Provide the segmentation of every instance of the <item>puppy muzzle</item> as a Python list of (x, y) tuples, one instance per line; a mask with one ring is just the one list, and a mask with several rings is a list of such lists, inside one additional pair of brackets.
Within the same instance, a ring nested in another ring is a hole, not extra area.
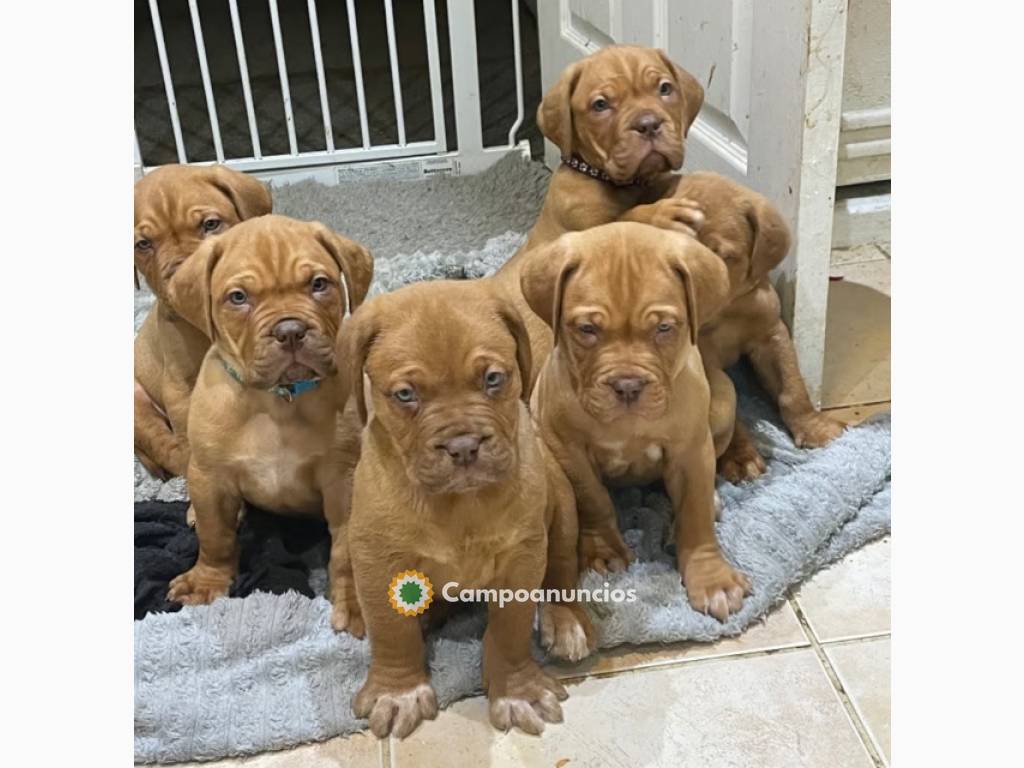
[(463, 493), (479, 489), (498, 482), (508, 476), (514, 464), (514, 454), (510, 442), (491, 426), (466, 423), (453, 425), (430, 435), (418, 447), (415, 460), (409, 467), (409, 478), (429, 493)]
[(327, 377), (336, 373), (334, 345), (329, 334), (297, 317), (287, 317), (276, 321), (259, 337), (251, 363), (247, 366), (248, 370), (247, 380), (254, 386), (269, 387), (279, 384), (289, 384), (306, 379)]
[(583, 384), (579, 397), (584, 410), (600, 422), (609, 423), (623, 418), (658, 419), (664, 415), (667, 405), (666, 388), (659, 375), (644, 369), (631, 367), (608, 369), (588, 378)]

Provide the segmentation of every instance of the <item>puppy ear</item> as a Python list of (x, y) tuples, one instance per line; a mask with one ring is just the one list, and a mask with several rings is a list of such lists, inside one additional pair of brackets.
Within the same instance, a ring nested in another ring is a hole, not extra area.
[[(368, 421), (368, 412), (363, 381), (363, 374), (370, 349), (380, 331), (379, 312), (372, 302), (357, 311), (349, 318), (342, 322), (336, 345), (336, 358), (339, 362), (339, 370), (346, 370), (350, 393), (355, 396), (360, 422), (365, 426)], [(343, 368), (341, 363), (344, 359), (347, 365)]]
[(696, 78), (669, 58), (663, 51), (659, 50), (658, 53), (666, 67), (673, 72), (676, 82), (683, 99), (684, 137), (695, 120), (704, 100), (704, 90)]
[(550, 325), (554, 334), (554, 344), (558, 343), (563, 294), (569, 279), (580, 263), (581, 257), (571, 246), (565, 235), (557, 240), (533, 251), (529, 256), (521, 271), (520, 284), (523, 295), (533, 312)]
[(498, 315), (516, 341), (517, 349), (516, 356), (522, 385), (521, 398), (525, 403), (529, 404), (532, 387), (532, 362), (530, 342), (527, 330), (521, 315), (512, 303), (504, 302), (499, 306)]
[(790, 246), (790, 236), (788, 227), (777, 209), (766, 198), (756, 195), (750, 201), (746, 208), (745, 215), (752, 234), (752, 245), (747, 278), (754, 277), (759, 278), (766, 275), (783, 261)]
[(209, 168), (211, 174), (210, 183), (231, 200), (240, 221), (271, 213), (272, 201), (270, 191), (263, 183), (248, 175), (217, 164)]
[(316, 238), (339, 266), (345, 283), (346, 303), (346, 311), (351, 314), (365, 300), (373, 275), (373, 258), (367, 249), (358, 243), (336, 233), (317, 221), (314, 225)]
[(191, 324), (206, 334), (213, 341), (215, 333), (212, 312), (211, 285), (213, 271), (223, 254), (224, 249), (221, 237), (214, 237), (205, 240), (195, 252), (188, 258), (171, 278), (168, 288), (169, 301), (173, 309)]
[(581, 62), (575, 62), (565, 69), (558, 80), (545, 95), (537, 109), (536, 122), (543, 135), (560, 148), (562, 157), (566, 159), (571, 158), (573, 151), (573, 125), (571, 103), (572, 94), (579, 79), (582, 69)]
[(674, 233), (666, 233), (667, 236), (680, 239), (684, 247), (675, 250), (670, 257), (671, 266), (683, 283), (686, 297), (687, 317), (691, 342), (696, 346), (701, 326), (723, 308), (728, 298), (729, 282), (728, 272), (723, 262), (714, 252), (687, 236)]

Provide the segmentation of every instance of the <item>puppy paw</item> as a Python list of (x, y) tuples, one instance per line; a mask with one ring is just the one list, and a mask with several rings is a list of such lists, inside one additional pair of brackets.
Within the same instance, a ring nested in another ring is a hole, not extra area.
[(581, 570), (592, 569), (603, 575), (610, 571), (617, 572), (625, 570), (634, 557), (617, 528), (613, 526), (600, 529), (580, 529), (578, 556)]
[(705, 218), (704, 212), (698, 202), (685, 198), (665, 198), (649, 206), (650, 211), (647, 217), (647, 223), (660, 228), (678, 231), (695, 237), (704, 224)]
[(358, 717), (368, 719), (370, 730), (381, 739), (391, 734), (400, 739), (410, 735), (423, 720), (432, 720), (437, 716), (438, 708), (435, 692), (427, 680), (410, 687), (401, 688), (388, 686), (373, 681), (371, 676), (357, 694), (353, 701), (353, 712)]
[(754, 479), (762, 475), (767, 469), (766, 463), (752, 442), (740, 444), (733, 442), (718, 459), (718, 474), (730, 482), (736, 484)]
[(595, 646), (594, 632), (589, 618), (581, 606), (575, 604), (551, 603), (543, 603), (540, 607), (540, 630), (541, 644), (554, 658), (577, 662), (588, 656)]
[(334, 630), (340, 632), (346, 631), (357, 639), (365, 636), (365, 624), (361, 613), (361, 609), (355, 596), (354, 584), (332, 585), (332, 593), (331, 597), (332, 607), (331, 623)]
[(690, 604), (696, 610), (713, 616), (720, 621), (726, 621), (729, 615), (740, 610), (745, 596), (751, 592), (750, 582), (744, 575), (730, 566), (718, 551), (697, 551), (692, 554), (683, 568), (682, 577)]
[(543, 672), (531, 659), (525, 667), (504, 677), (499, 686), (492, 680), (488, 690), (490, 702), (489, 713), (492, 726), (506, 732), (515, 727), (529, 734), (538, 735), (543, 732), (546, 723), (560, 723), (564, 719), (559, 702), (568, 698), (568, 694), (561, 684)]
[(826, 445), (840, 435), (845, 429), (846, 425), (834, 419), (819, 412), (811, 412), (804, 416), (793, 419), (789, 425), (796, 447), (816, 448)]
[(227, 595), (233, 577), (224, 570), (212, 568), (208, 566), (197, 564), (193, 568), (177, 577), (170, 582), (168, 590), (168, 600), (188, 605), (208, 604), (219, 597)]

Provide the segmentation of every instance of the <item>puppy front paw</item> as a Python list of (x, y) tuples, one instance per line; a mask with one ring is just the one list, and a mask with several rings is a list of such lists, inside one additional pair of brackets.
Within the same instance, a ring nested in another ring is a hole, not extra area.
[(643, 219), (647, 223), (660, 228), (678, 231), (695, 237), (702, 227), (705, 221), (705, 217), (702, 207), (698, 202), (685, 198), (673, 198), (664, 198), (646, 207), (647, 212)]
[(767, 468), (765, 461), (752, 442), (738, 443), (734, 440), (718, 459), (718, 474), (730, 482), (736, 484), (755, 479), (763, 474)]
[(211, 567), (197, 563), (193, 568), (178, 576), (170, 582), (168, 590), (168, 600), (186, 605), (208, 604), (219, 597), (227, 595), (232, 579), (232, 575), (224, 570)]
[(436, 694), (426, 678), (410, 687), (398, 687), (375, 681), (372, 674), (354, 698), (352, 708), (357, 717), (368, 719), (371, 731), (381, 739), (391, 734), (400, 739), (409, 735), (422, 721), (435, 719), (438, 709)]
[(541, 644), (554, 658), (577, 662), (588, 656), (595, 646), (596, 642), (592, 625), (582, 606), (575, 604), (553, 603), (543, 603), (540, 607), (540, 626)]
[(340, 632), (346, 631), (357, 639), (365, 636), (365, 625), (356, 596), (354, 583), (350, 578), (337, 580), (331, 587), (331, 596), (332, 608), (331, 623), (334, 630)]
[(580, 529), (578, 555), (581, 571), (592, 569), (603, 575), (610, 571), (616, 572), (625, 570), (634, 557), (617, 528), (613, 525), (598, 529)]
[(529, 734), (538, 735), (543, 732), (546, 723), (560, 723), (564, 719), (559, 702), (568, 698), (568, 693), (558, 681), (544, 673), (534, 661), (530, 660), (522, 669), (508, 674), (502, 680), (489, 680), (488, 693), (490, 704), (489, 713), (492, 726), (506, 732), (516, 727)]
[(748, 578), (732, 567), (717, 550), (699, 550), (691, 554), (682, 570), (682, 578), (690, 604), (696, 610), (713, 616), (720, 621), (726, 621), (729, 615), (740, 610), (745, 596), (751, 592), (751, 586)]
[(820, 412), (815, 411), (791, 420), (789, 425), (796, 447), (816, 448), (826, 445), (845, 431), (846, 425)]

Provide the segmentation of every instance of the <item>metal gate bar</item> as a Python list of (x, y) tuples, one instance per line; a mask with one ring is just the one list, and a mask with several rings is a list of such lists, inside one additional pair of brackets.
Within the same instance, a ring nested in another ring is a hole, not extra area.
[(189, 11), (193, 30), (203, 86), (205, 95), (215, 153), (218, 162), (224, 162), (224, 155), (222, 141), (206, 53), (198, 7), (197, 0), (188, 0)]
[(289, 148), (292, 155), (298, 155), (298, 148), (288, 78), (279, 18), (277, 0), (268, 0), (278, 67), (281, 92), (284, 109), (289, 142)]
[(164, 38), (157, 0), (149, 0), (149, 5), (162, 75), (179, 163), (184, 164), (188, 162), (184, 144), (173, 85), (166, 51)]
[(370, 145), (367, 114), (365, 98), (358, 32), (354, 4), (354, 0), (347, 0), (347, 12), (351, 49), (351, 53), (357, 96), (362, 143), (363, 149), (369, 149)]
[(308, 0), (308, 12), (318, 84), (322, 117), (324, 127), (326, 147), (328, 153), (335, 150), (333, 132), (322, 55), (316, 4), (316, 0)]
[(396, 39), (393, 14), (392, 0), (384, 0), (387, 33), (394, 106), (397, 126), (398, 144), (404, 146), (406, 142), (404, 115), (398, 64)]
[(247, 115), (254, 158), (258, 160), (262, 158), (262, 151), (258, 131), (244, 45), (238, 8), (236, 0), (228, 0), (241, 82)]
[(423, 0), (423, 9), (430, 84), (434, 127), (434, 137), (442, 152), (447, 150), (447, 141), (443, 99), (443, 91), (439, 47), (435, 9), (433, 0)]

